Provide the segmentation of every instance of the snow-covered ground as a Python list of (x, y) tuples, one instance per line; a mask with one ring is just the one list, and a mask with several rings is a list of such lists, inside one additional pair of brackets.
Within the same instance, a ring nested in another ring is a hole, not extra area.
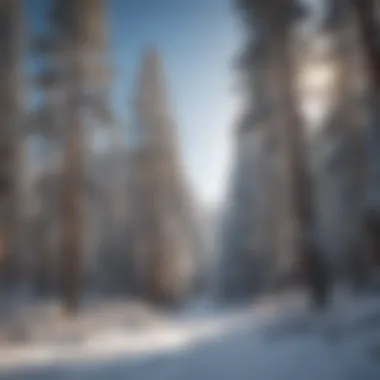
[[(63, 319), (53, 307), (43, 312), (30, 311), (29, 322), (24, 321), (24, 341), (11, 343), (4, 338), (0, 344), (0, 379), (79, 379), (112, 379), (145, 380), (206, 379), (305, 380), (371, 380), (380, 379), (380, 301), (375, 298), (366, 297), (337, 304), (326, 312), (312, 315), (306, 313), (299, 299), (286, 299), (285, 304), (272, 300), (263, 301), (259, 305), (219, 311), (204, 303), (186, 312), (168, 315), (155, 313), (146, 308), (116, 303), (89, 308), (73, 321)], [(19, 328), (23, 324), (19, 321), (14, 325)]]

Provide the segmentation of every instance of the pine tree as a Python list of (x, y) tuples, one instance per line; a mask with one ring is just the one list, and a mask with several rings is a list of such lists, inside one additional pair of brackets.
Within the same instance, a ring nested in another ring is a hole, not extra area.
[(342, 140), (341, 146), (342, 150), (340, 167), (348, 173), (341, 179), (344, 186), (342, 197), (345, 201), (342, 224), (346, 230), (345, 256), (341, 266), (350, 283), (357, 287), (362, 286), (368, 279), (370, 264), (364, 227), (363, 218), (369, 165), (370, 163), (366, 141), (368, 130), (366, 120), (361, 116), (365, 110), (365, 98), (363, 90), (365, 86), (363, 61), (356, 19), (350, 2), (330, 1), (327, 13), (326, 28), (333, 43), (333, 54), (336, 66), (336, 93), (334, 122), (335, 128), (341, 136)]
[(274, 167), (274, 180), (279, 190), (273, 199), (275, 203), (274, 217), (270, 218), (275, 232), (274, 241), (275, 252), (273, 257), (274, 265), (273, 280), (278, 288), (305, 281), (311, 286), (314, 300), (319, 303), (324, 303), (326, 294), (326, 284), (324, 280), (322, 267), (313, 235), (314, 223), (312, 198), (307, 153), (305, 149), (302, 124), (298, 112), (298, 106), (295, 93), (294, 56), (294, 41), (293, 27), (296, 20), (301, 14), (299, 5), (296, 1), (277, 0), (262, 2), (254, 0), (240, 0), (238, 4), (243, 15), (252, 39), (255, 34), (251, 31), (256, 31), (262, 41), (262, 48), (265, 52), (265, 69), (268, 74), (268, 112), (270, 116), (269, 126), (271, 135), (269, 141), (273, 141), (275, 145), (272, 158)]
[[(44, 37), (40, 37), (34, 42), (35, 54), (41, 57), (44, 63), (36, 79), (37, 89), (42, 95), (42, 104), (32, 113), (28, 127), (28, 134), (38, 138), (39, 143), (44, 159), (41, 178), (36, 178), (36, 192), (41, 200), (38, 220), (33, 224), (34, 248), (35, 253), (33, 262), (35, 287), (38, 293), (42, 295), (51, 290), (51, 284), (49, 280), (51, 276), (53, 257), (49, 243), (51, 233), (58, 223), (58, 186), (59, 178), (57, 178), (57, 158), (60, 162), (62, 154), (62, 133), (64, 129), (64, 117), (62, 104), (64, 100), (63, 79), (63, 70), (57, 68), (59, 49), (58, 42), (51, 40), (47, 41)], [(58, 45), (53, 45), (54, 41)]]
[(164, 83), (162, 66), (158, 53), (152, 49), (144, 57), (134, 105), (134, 118), (131, 134), (133, 147), (131, 152), (132, 190), (131, 211), (133, 215), (135, 271), (140, 292), (153, 301), (164, 302), (176, 301), (187, 292), (191, 281), (193, 260), (192, 241), (189, 231), (189, 205), (177, 146), (178, 142), (174, 122), (170, 114)]
[(61, 208), (61, 262), (60, 266), (63, 303), (66, 312), (75, 312), (79, 305), (82, 276), (83, 202), (85, 130), (85, 120), (96, 118), (104, 123), (110, 122), (111, 117), (107, 105), (107, 92), (106, 88), (109, 78), (109, 73), (104, 64), (103, 57), (106, 47), (104, 0), (56, 0), (52, 8), (51, 21), (53, 32), (50, 38), (41, 39), (38, 47), (52, 60), (51, 64), (43, 77), (45, 85), (56, 87), (60, 96), (60, 107), (58, 111), (64, 126), (62, 131), (64, 148)]
[(17, 221), (19, 211), (16, 198), (19, 193), (18, 172), (20, 168), (20, 144), (22, 140), (20, 137), (22, 121), (20, 117), (22, 110), (22, 59), (25, 46), (24, 21), (20, 0), (0, 0), (0, 7), (0, 113), (1, 117), (0, 126), (0, 263), (2, 270), (2, 279), (15, 280), (18, 255), (16, 244), (18, 228)]
[(380, 49), (379, 38), (380, 32), (379, 5), (377, 1), (373, 0), (351, 0), (356, 12), (360, 32), (360, 36), (367, 65), (370, 88), (369, 89), (370, 119), (371, 128), (370, 132), (369, 171), (369, 192), (364, 217), (365, 229), (369, 240), (372, 257), (375, 263), (379, 266), (380, 260), (380, 214), (379, 207), (380, 201), (377, 194), (379, 193), (379, 175), (380, 161), (379, 157), (380, 131), (379, 124), (380, 86)]
[[(238, 60), (238, 65), (241, 70), (245, 85), (245, 107), (243, 115), (236, 129), (236, 161), (232, 178), (232, 186), (227, 213), (221, 239), (221, 277), (219, 282), (220, 294), (225, 299), (236, 300), (244, 297), (251, 296), (267, 288), (270, 276), (269, 257), (274, 254), (273, 237), (273, 224), (268, 225), (273, 210), (276, 197), (271, 197), (268, 190), (273, 188), (270, 182), (274, 174), (271, 165), (270, 143), (272, 132), (271, 128), (270, 99), (271, 82), (266, 67), (268, 51), (264, 36), (261, 31), (262, 24), (258, 23), (247, 25), (249, 39), (246, 47)], [(250, 17), (246, 12), (245, 16)]]

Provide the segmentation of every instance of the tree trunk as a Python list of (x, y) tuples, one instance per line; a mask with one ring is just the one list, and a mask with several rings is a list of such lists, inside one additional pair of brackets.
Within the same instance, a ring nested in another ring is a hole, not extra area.
[(48, 224), (46, 219), (46, 215), (42, 215), (40, 220), (37, 221), (37, 226), (34, 232), (35, 234), (35, 240), (37, 244), (35, 244), (35, 256), (34, 265), (35, 269), (34, 273), (35, 279), (35, 285), (37, 293), (42, 296), (47, 295), (49, 288), (49, 259), (50, 255), (48, 243)]
[[(371, 164), (374, 165), (373, 161), (378, 159), (377, 154), (380, 142), (380, 124), (379, 120), (380, 94), (380, 47), (379, 43), (380, 21), (377, 19), (379, 6), (378, 2), (374, 0), (352, 0), (358, 19), (361, 40), (366, 59), (370, 84), (369, 99), (371, 106), (370, 115), (373, 131), (373, 155)], [(380, 263), (380, 208), (378, 202), (373, 203), (368, 205), (364, 217), (364, 223), (366, 234), (369, 240), (369, 244), (373, 261), (378, 264)], [(378, 193), (378, 174), (376, 171), (374, 180), (374, 184), (370, 179), (370, 186), (375, 186), (371, 190)]]
[(82, 283), (82, 254), (83, 220), (84, 207), (83, 202), (84, 154), (84, 128), (82, 116), (83, 106), (83, 87), (86, 52), (83, 46), (82, 37), (84, 19), (86, 10), (85, 1), (76, 2), (72, 0), (66, 5), (69, 16), (67, 28), (68, 42), (65, 50), (66, 70), (66, 84), (67, 88), (66, 97), (66, 125), (65, 136), (62, 190), (61, 250), (62, 290), (63, 307), (70, 314), (77, 312), (80, 301)]
[(295, 89), (294, 58), (291, 48), (294, 43), (290, 22), (282, 19), (279, 24), (284, 25), (283, 29), (273, 25), (273, 30), (278, 30), (278, 34), (274, 36), (273, 47), (275, 54), (274, 60), (275, 64), (274, 73), (277, 79), (278, 87), (277, 93), (278, 97), (277, 119), (279, 131), (284, 148), (284, 161), (285, 167), (283, 175), (286, 186), (285, 191), (290, 192), (285, 199), (286, 205), (285, 210), (288, 227), (285, 244), (291, 244), (282, 248), (294, 257), (289, 259), (289, 266), (285, 271), (284, 283), (296, 284), (307, 283), (310, 289), (312, 299), (317, 306), (321, 307), (325, 306), (327, 299), (328, 281), (326, 268), (318, 249), (314, 236), (314, 210), (312, 191), (303, 127), (297, 108)]
[[(80, 71), (78, 62), (74, 62), (72, 76), (70, 79), (70, 89), (67, 112), (68, 114), (65, 150), (62, 195), (62, 244), (61, 248), (62, 266), (62, 292), (64, 308), (70, 313), (76, 312), (79, 306), (82, 271), (82, 241), (83, 221), (82, 186), (84, 170), (83, 167), (83, 127), (79, 110), (81, 99), (79, 93)], [(79, 54), (80, 47), (76, 46), (75, 54)], [(79, 57), (75, 57), (75, 61), (79, 60)]]
[(23, 24), (21, 6), (18, 0), (0, 0), (0, 47), (1, 51), (0, 64), (0, 178), (0, 256), (1, 278), (7, 283), (16, 281), (18, 262), (15, 235), (17, 231), (17, 214), (16, 200), (17, 188), (18, 150), (20, 141), (19, 136), (21, 93), (21, 56), (23, 48)]

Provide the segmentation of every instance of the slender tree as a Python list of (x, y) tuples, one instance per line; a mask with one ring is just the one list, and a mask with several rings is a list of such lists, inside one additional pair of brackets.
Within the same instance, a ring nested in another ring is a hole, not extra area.
[(367, 124), (361, 114), (365, 112), (363, 90), (365, 86), (362, 57), (363, 50), (360, 45), (357, 24), (352, 6), (349, 1), (331, 1), (327, 13), (328, 28), (334, 43), (336, 67), (336, 92), (335, 123), (342, 136), (343, 154), (343, 159), (348, 170), (344, 197), (351, 210), (346, 216), (345, 226), (348, 232), (346, 266), (342, 263), (350, 282), (357, 288), (363, 286), (368, 279), (370, 264), (363, 220), (365, 199), (367, 187), (368, 170), (370, 163), (366, 141), (366, 136), (368, 132)]
[(29, 122), (29, 134), (38, 139), (42, 153), (45, 158), (43, 165), (41, 178), (35, 180), (37, 193), (41, 201), (38, 220), (33, 226), (35, 256), (33, 261), (35, 286), (39, 294), (46, 294), (51, 287), (49, 279), (53, 260), (51, 249), (49, 242), (53, 226), (57, 226), (58, 218), (58, 186), (56, 168), (57, 158), (61, 159), (63, 122), (62, 111), (62, 104), (64, 93), (62, 87), (62, 72), (55, 67), (57, 56), (44, 46), (40, 46), (43, 41), (37, 40), (35, 45), (36, 53), (42, 57), (44, 63), (36, 81), (38, 85), (37, 89), (41, 92), (43, 101), (40, 107), (34, 111)]
[(16, 275), (17, 256), (16, 239), (18, 228), (17, 223), (18, 211), (16, 198), (19, 193), (18, 184), (18, 171), (20, 167), (20, 144), (22, 140), (19, 137), (20, 133), (22, 105), (22, 58), (25, 45), (24, 22), (20, 1), (0, 0), (0, 7), (0, 113), (1, 117), (0, 126), (0, 264), (2, 268), (2, 278), (8, 277), (8, 280), (14, 280)]
[(360, 32), (360, 36), (366, 58), (370, 87), (369, 92), (370, 114), (370, 121), (371, 125), (370, 138), (369, 187), (369, 196), (364, 217), (365, 227), (369, 240), (372, 257), (378, 265), (380, 262), (380, 221), (379, 200), (377, 196), (379, 187), (379, 159), (378, 152), (380, 137), (379, 119), (380, 91), (380, 50), (379, 39), (380, 31), (379, 8), (379, 3), (374, 0), (350, 0), (356, 12)]

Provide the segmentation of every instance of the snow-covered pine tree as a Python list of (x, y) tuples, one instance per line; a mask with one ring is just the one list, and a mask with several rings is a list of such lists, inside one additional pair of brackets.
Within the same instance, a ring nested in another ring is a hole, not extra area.
[(195, 256), (192, 229), (191, 207), (182, 164), (179, 153), (177, 130), (170, 110), (161, 60), (158, 52), (151, 48), (143, 57), (141, 70), (133, 105), (133, 119), (130, 132), (130, 165), (131, 175), (130, 184), (131, 192), (130, 209), (134, 246), (134, 272), (137, 291), (149, 299), (160, 302), (178, 302), (191, 290), (194, 273)]

